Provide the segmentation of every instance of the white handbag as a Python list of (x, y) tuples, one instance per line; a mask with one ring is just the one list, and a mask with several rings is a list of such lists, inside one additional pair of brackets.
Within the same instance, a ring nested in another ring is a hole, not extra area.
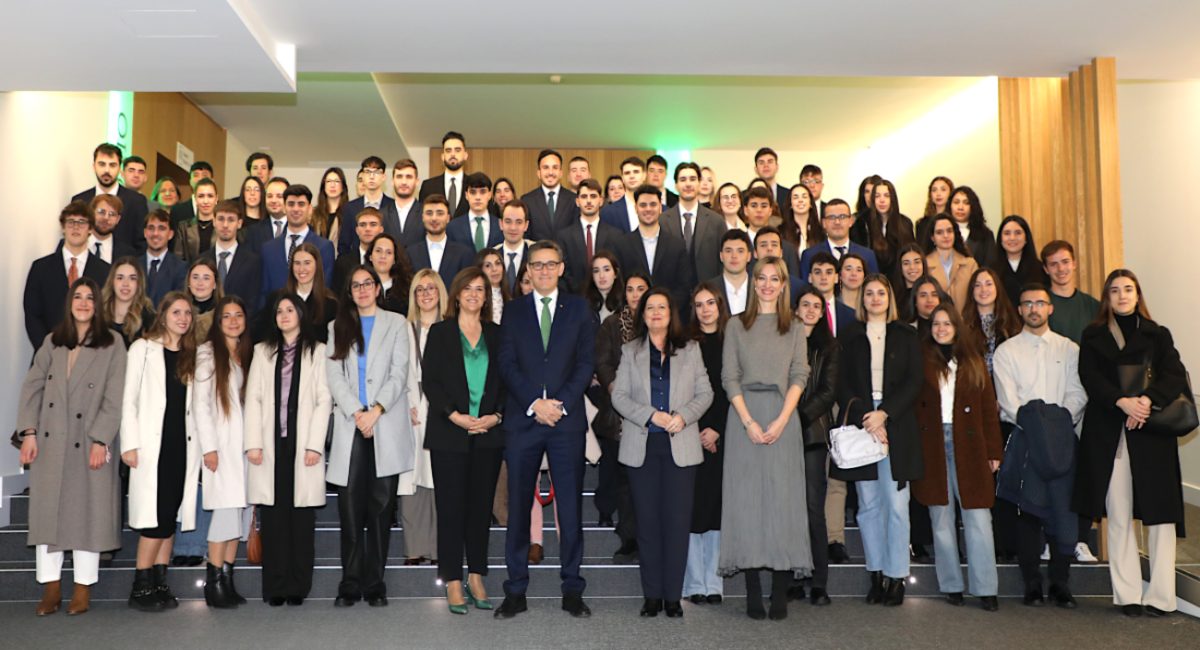
[(860, 426), (847, 424), (852, 399), (844, 409), (842, 426), (831, 430), (829, 434), (830, 454), (835, 465), (841, 469), (851, 469), (873, 464), (887, 458), (888, 446), (878, 441), (868, 432)]

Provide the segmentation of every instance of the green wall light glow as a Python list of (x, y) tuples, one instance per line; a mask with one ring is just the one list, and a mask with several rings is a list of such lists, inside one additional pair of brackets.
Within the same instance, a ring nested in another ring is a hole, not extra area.
[(132, 129), (134, 105), (134, 93), (130, 91), (109, 91), (108, 96), (108, 116), (106, 121), (107, 133), (106, 141), (120, 147), (123, 158), (132, 154)]

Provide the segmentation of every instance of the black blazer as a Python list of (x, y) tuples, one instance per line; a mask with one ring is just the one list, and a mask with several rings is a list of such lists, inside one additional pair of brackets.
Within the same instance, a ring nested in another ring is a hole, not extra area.
[(535, 189), (522, 195), (520, 199), (527, 207), (529, 214), (529, 220), (528, 237), (534, 240), (553, 239), (556, 232), (567, 225), (575, 222), (578, 218), (579, 212), (575, 201), (577, 195), (566, 187), (559, 185), (555, 199), (555, 215), (549, 215), (546, 196), (540, 183)]
[[(452, 219), (447, 225), (446, 230), (447, 237), (451, 240), (464, 245), (474, 250), (474, 224), (469, 214)], [(485, 248), (491, 248), (503, 242), (504, 238), (499, 219), (489, 213), (487, 217), (488, 227), (488, 234)]]
[[(456, 318), (434, 323), (427, 336), (422, 366), (422, 385), (429, 402), (424, 445), (425, 449), (463, 453), (469, 452), (469, 437), (465, 430), (451, 423), (449, 416), (452, 412), (469, 413), (469, 394), (459, 325)], [(500, 327), (486, 320), (482, 325), (482, 335), (489, 359), (487, 373), (479, 410), (480, 416), (502, 412), (504, 404), (504, 391), (499, 372)], [(475, 436), (477, 446), (488, 448), (500, 448), (505, 445), (502, 425)]]
[(402, 227), (398, 208), (393, 200), (391, 210), (385, 213), (383, 227), (385, 233), (390, 235), (398, 241), (401, 247), (405, 247), (422, 240), (425, 236), (425, 232), (422, 215), (422, 203), (418, 200), (413, 202), (403, 219)]
[[(145, 219), (148, 212), (148, 204), (146, 198), (139, 193), (124, 186), (118, 186), (117, 196), (122, 201), (123, 207), (121, 219), (113, 233), (114, 238), (132, 248), (137, 252), (145, 251), (144, 226)], [(95, 196), (97, 190), (93, 187), (73, 196), (71, 200), (76, 201), (90, 202)]]
[[(587, 267), (586, 245), (584, 233), (580, 221), (576, 219), (557, 231), (556, 238), (564, 253), (565, 271), (563, 277), (572, 291), (577, 292), (582, 291), (591, 272)], [(601, 221), (597, 221), (597, 225), (593, 230), (593, 252), (607, 250), (619, 255), (619, 246), (624, 233)]]
[(245, 219), (243, 222), (243, 231), (244, 235), (240, 240), (240, 244), (246, 246), (257, 255), (260, 254), (263, 245), (275, 238), (271, 217), (265, 216), (257, 222), (251, 223)]
[(996, 242), (994, 234), (986, 228), (978, 229), (971, 229), (970, 238), (966, 240), (966, 246), (979, 267), (989, 267), (993, 265), (993, 259), (996, 249)]
[[(839, 351), (838, 341), (830, 334), (820, 338), (826, 343), (820, 346), (815, 343), (812, 334), (808, 339), (808, 359), (810, 366), (810, 375), (799, 404), (799, 412), (803, 433), (804, 446), (828, 445), (828, 431), (833, 427), (832, 409), (836, 401), (839, 369)], [(824, 327), (824, 323), (818, 323), (817, 327)]]
[[(437, 194), (445, 196), (445, 173), (426, 179), (422, 184), (419, 191), (418, 198), (419, 202), (423, 203), (429, 196)], [(452, 210), (451, 218), (456, 217), (468, 212), (469, 206), (465, 198), (465, 190), (460, 186), (458, 190), (457, 204)], [(464, 171), (464, 180), (466, 175)]]
[(190, 199), (186, 201), (180, 201), (170, 209), (170, 218), (173, 229), (177, 228), (177, 224), (190, 222), (194, 219), (196, 215), (193, 201)]
[(152, 279), (149, 274), (147, 253), (142, 253), (139, 257), (139, 270), (146, 275), (146, 293), (156, 310), (167, 293), (174, 290), (183, 290), (186, 280), (187, 266), (184, 262), (168, 250), (164, 255), (156, 278)]
[[(661, 225), (655, 253), (653, 273), (650, 274), (654, 286), (666, 286), (671, 292), (677, 305), (685, 305), (696, 282), (694, 276), (692, 264), (679, 261), (687, 259), (687, 252), (681, 235), (677, 235)], [(618, 254), (621, 261), (622, 271), (625, 277), (634, 272), (648, 273), (649, 269), (639, 229), (624, 235), (622, 243), (623, 252)], [(688, 319), (686, 313), (678, 315), (686, 322)]]
[[(69, 287), (61, 250), (33, 261), (27, 277), (23, 299), (26, 333), (35, 352), (39, 349), (45, 338), (64, 318), (64, 305)], [(92, 278), (102, 288), (109, 273), (110, 265), (94, 254), (89, 254), (80, 277)], [(97, 309), (100, 302), (97, 296)]]
[(340, 295), (346, 281), (352, 269), (360, 264), (360, 257), (357, 244), (355, 250), (347, 253), (339, 253), (335, 261), (331, 287), (330, 288), (336, 293)]
[[(699, 206), (697, 212), (694, 216), (691, 258), (695, 278), (710, 277), (722, 273), (722, 265), (719, 257), (722, 237), (726, 230), (723, 217), (710, 209)], [(683, 233), (682, 209), (676, 205), (665, 210), (660, 216), (660, 224), (682, 239)], [(796, 259), (794, 247), (785, 244), (784, 248), (792, 250), (793, 259)]]
[[(245, 302), (248, 313), (248, 317), (260, 308), (261, 288), (261, 261), (259, 256), (246, 245), (239, 244), (230, 262), (226, 278), (222, 288), (224, 295), (236, 295)], [(203, 253), (202, 257), (218, 262), (216, 245)]]
[[(473, 264), (475, 254), (474, 249), (452, 241), (447, 237), (440, 266), (437, 270), (448, 290), (456, 274), (463, 269)], [(432, 267), (426, 242), (423, 238), (405, 249), (408, 256), (414, 272)]]
[[(879, 408), (889, 414), (886, 426), (892, 475), (895, 480), (903, 482), (923, 478), (923, 457), (915, 413), (915, 404), (922, 386), (923, 361), (916, 331), (905, 323), (894, 321), (886, 325), (883, 400)], [(848, 424), (859, 424), (866, 413), (873, 410), (871, 372), (871, 351), (865, 324), (857, 321), (847, 325), (838, 337), (841, 353), (839, 366), (838, 399), (841, 414), (849, 413)], [(831, 467), (831, 476), (843, 480), (873, 480), (877, 478), (876, 465), (848, 470)], [(839, 427), (843, 417), (839, 414)]]
[[(360, 196), (339, 208), (339, 234), (338, 241), (333, 243), (339, 256), (356, 250), (360, 243), (355, 229), (356, 217), (365, 207), (365, 198)], [(395, 204), (393, 199), (383, 193), (379, 207), (386, 233), (386, 226), (389, 220), (389, 214), (395, 221)], [(399, 233), (389, 233), (395, 236)]]

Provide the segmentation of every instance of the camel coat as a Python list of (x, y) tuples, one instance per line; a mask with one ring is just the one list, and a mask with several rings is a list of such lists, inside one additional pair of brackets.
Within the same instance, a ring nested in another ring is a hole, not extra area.
[(195, 397), (193, 403), (194, 417), (189, 421), (195, 424), (190, 434), (198, 438), (201, 455), (216, 451), (218, 460), (217, 471), (212, 472), (202, 465), (200, 471), (203, 490), (202, 507), (208, 510), (246, 507), (246, 464), (244, 456), (244, 425), (243, 406), (240, 399), (240, 390), (244, 380), (244, 373), (241, 367), (231, 362), (231, 379), (227, 389), (230, 406), (228, 415), (222, 410), (216, 391), (214, 352), (212, 343), (206, 342), (197, 349), (196, 377), (194, 381)]
[(95, 471), (87, 468), (92, 441), (114, 446), (120, 426), (120, 407), (125, 375), (126, 352), (118, 333), (114, 332), (114, 343), (106, 348), (81, 348), (69, 378), (67, 370), (68, 348), (51, 345), (49, 334), (39, 349), (21, 387), (16, 431), (33, 429), (37, 437), (38, 455), (30, 467), (30, 503), (28, 545), (47, 544), (52, 552), (70, 549), (100, 552), (118, 548), (121, 517), (119, 481), (116, 458)]
[(969, 284), (971, 276), (978, 268), (978, 264), (973, 258), (964, 256), (956, 251), (953, 252), (953, 261), (949, 278), (946, 274), (939, 257), (939, 253), (935, 251), (926, 257), (929, 275), (935, 279), (941, 287), (951, 298), (957, 310), (961, 313), (970, 289)]

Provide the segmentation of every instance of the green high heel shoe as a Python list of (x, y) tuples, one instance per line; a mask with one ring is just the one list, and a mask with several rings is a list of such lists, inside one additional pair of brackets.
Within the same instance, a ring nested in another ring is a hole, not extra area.
[[(468, 590), (467, 602), (457, 605), (450, 603), (447, 599), (447, 603), (449, 611), (453, 614), (460, 615), (465, 615), (468, 613), (471, 600)], [(446, 589), (446, 595), (448, 600), (448, 586)]]
[(478, 599), (474, 597), (469, 585), (464, 585), (466, 597), (468, 604), (472, 605), (478, 609), (483, 610), (493, 610), (493, 603), (488, 599)]

